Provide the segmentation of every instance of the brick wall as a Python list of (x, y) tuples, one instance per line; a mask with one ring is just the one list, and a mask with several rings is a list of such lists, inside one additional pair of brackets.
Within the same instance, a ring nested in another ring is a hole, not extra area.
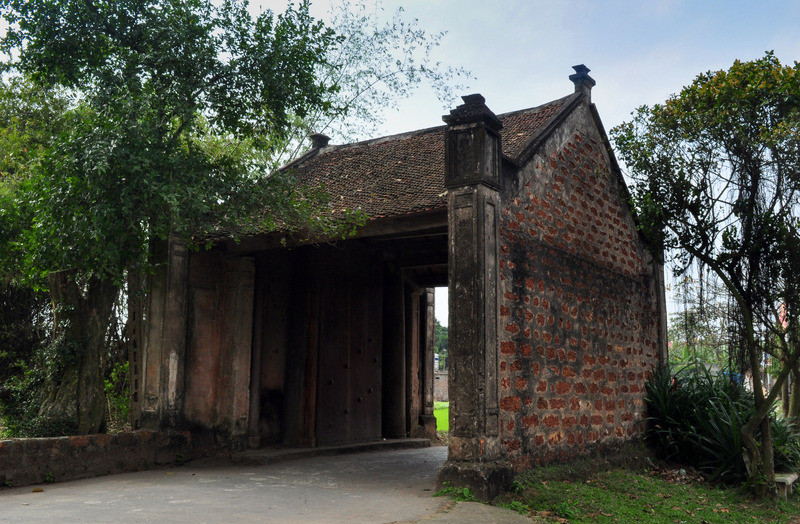
[(545, 157), (534, 158), (533, 175), (502, 213), (500, 255), (500, 403), (501, 437), (505, 453), (518, 471), (539, 463), (568, 459), (599, 447), (616, 444), (639, 433), (644, 412), (644, 382), (657, 359), (658, 316), (654, 282), (644, 246), (640, 242), (629, 212), (622, 202), (620, 188), (609, 168), (608, 160), (600, 140), (575, 133)]
[(63, 481), (115, 473), (147, 469), (155, 466), (175, 463), (192, 458), (192, 440), (189, 432), (161, 433), (142, 430), (111, 435), (103, 434), (62, 437), (0, 440), (0, 487), (29, 485), (45, 482)]

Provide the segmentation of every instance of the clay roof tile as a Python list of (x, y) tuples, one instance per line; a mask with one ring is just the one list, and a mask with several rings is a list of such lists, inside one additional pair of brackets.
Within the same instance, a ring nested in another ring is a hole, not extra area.
[[(423, 130), (345, 145), (322, 147), (288, 165), (285, 169), (291, 169), (300, 183), (316, 187), (322, 186), (331, 195), (334, 212), (346, 209), (359, 210), (372, 219), (411, 214), (439, 209), (446, 207), (446, 191), (444, 185), (444, 137), (446, 125)], [(503, 124), (501, 132), (503, 155), (515, 161), (571, 97), (566, 97), (538, 107), (498, 115)]]

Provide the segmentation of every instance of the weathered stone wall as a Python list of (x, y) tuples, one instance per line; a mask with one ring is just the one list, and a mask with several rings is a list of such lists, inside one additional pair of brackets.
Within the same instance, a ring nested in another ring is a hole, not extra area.
[(115, 434), (102, 434), (46, 438), (13, 439), (0, 441), (0, 487), (21, 486), (46, 482), (57, 482), (103, 475), (148, 469), (160, 465), (172, 464), (193, 458), (191, 435), (187, 432), (162, 433), (142, 430)]
[(523, 170), (522, 189), (508, 200), (501, 216), (499, 336), (500, 344), (500, 372), (501, 440), (504, 452), (518, 471), (542, 462), (565, 460), (599, 447), (609, 446), (631, 438), (642, 430), (644, 383), (658, 356), (658, 304), (654, 272), (649, 255), (639, 238), (601, 138), (594, 130), (588, 105), (578, 108), (564, 125)]
[(437, 402), (449, 402), (448, 379), (448, 371), (434, 371), (434, 400)]

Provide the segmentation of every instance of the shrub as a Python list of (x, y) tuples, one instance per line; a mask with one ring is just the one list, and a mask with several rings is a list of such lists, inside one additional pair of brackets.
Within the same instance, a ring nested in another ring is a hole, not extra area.
[(773, 441), (775, 469), (779, 471), (796, 471), (800, 462), (800, 435), (797, 424), (784, 418), (775, 418), (771, 428)]
[[(648, 439), (661, 458), (693, 466), (715, 481), (727, 483), (737, 483), (746, 479), (746, 470), (742, 455), (743, 446), (741, 429), (754, 413), (753, 395), (729, 373), (715, 373), (701, 364), (695, 364), (675, 371), (669, 366), (660, 367), (646, 386), (648, 414)], [(787, 421), (771, 416), (773, 437), (777, 469), (797, 469), (800, 452), (796, 430)]]
[(20, 361), (28, 362), (36, 350), (46, 344), (50, 332), (52, 315), (48, 296), (29, 287), (4, 282), (0, 280), (0, 390), (4, 388), (9, 379), (23, 375), (23, 371), (19, 366)]
[(130, 408), (129, 369), (129, 364), (127, 360), (122, 362), (117, 362), (112, 368), (104, 382), (104, 387), (106, 395), (108, 408), (107, 415), (109, 429), (118, 430), (125, 428), (128, 423)]
[(69, 416), (40, 416), (40, 406), (48, 394), (47, 382), (62, 371), (65, 359), (73, 358), (77, 350), (75, 344), (67, 342), (64, 337), (57, 337), (48, 344), (36, 350), (29, 362), (19, 360), (15, 366), (21, 371), (6, 381), (4, 397), (0, 403), (0, 415), (5, 420), (7, 436), (16, 438), (21, 437), (38, 437), (61, 436), (75, 434), (78, 422)]

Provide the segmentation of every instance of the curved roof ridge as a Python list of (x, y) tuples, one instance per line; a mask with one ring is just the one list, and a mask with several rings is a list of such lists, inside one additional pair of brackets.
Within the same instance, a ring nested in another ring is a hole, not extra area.
[(497, 114), (497, 117), (501, 119), (501, 120), (508, 117), (512, 117), (517, 115), (526, 113), (537, 112), (546, 108), (553, 105), (562, 105), (570, 98), (575, 96), (575, 92), (568, 95), (558, 99), (556, 99), (540, 105), (532, 107), (520, 109), (508, 112)]

